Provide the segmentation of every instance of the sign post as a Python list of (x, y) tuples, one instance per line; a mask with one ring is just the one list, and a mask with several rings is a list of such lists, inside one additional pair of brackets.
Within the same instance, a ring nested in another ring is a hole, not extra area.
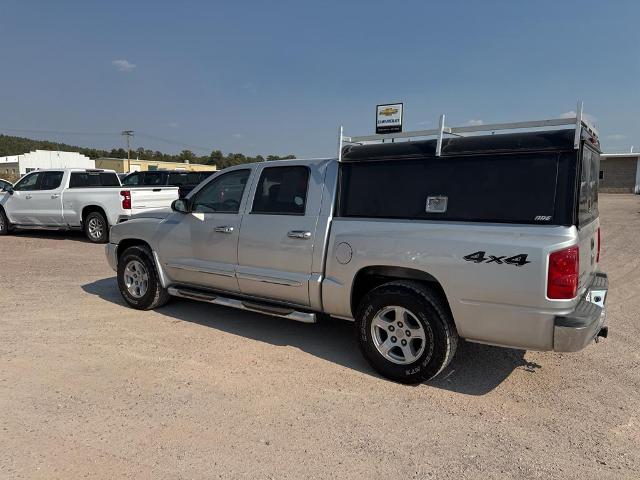
[(376, 134), (381, 134), (402, 132), (403, 110), (403, 103), (398, 103), (394, 104), (376, 105)]

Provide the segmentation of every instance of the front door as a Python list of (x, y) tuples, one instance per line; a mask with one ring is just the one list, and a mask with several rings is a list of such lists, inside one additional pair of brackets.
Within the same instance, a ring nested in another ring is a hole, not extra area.
[(238, 253), (238, 265), (237, 274), (240, 290), (244, 294), (277, 299), (300, 305), (309, 305), (309, 282), (311, 275), (313, 251), (320, 203), (320, 192), (316, 190), (317, 185), (312, 180), (312, 189), (308, 195), (310, 171), (307, 166), (294, 165), (288, 166), (264, 167), (255, 190), (254, 200), (250, 210), (243, 218)]
[(32, 172), (25, 176), (16, 183), (13, 194), (5, 193), (2, 200), (4, 209), (11, 223), (19, 225), (25, 225), (34, 224), (35, 220), (33, 213), (33, 196), (38, 187), (39, 182), (42, 172)]
[(62, 183), (64, 171), (46, 171), (40, 173), (40, 178), (38, 184), (38, 189), (31, 192), (30, 207), (32, 211), (31, 223), (44, 226), (61, 226), (66, 225), (63, 219), (62, 196)]
[(191, 200), (191, 212), (186, 214), (175, 212), (162, 223), (161, 228), (158, 255), (172, 283), (181, 283), (238, 293), (238, 285), (236, 274), (238, 239), (242, 220), (241, 209), (246, 201), (245, 189), (252, 170), (244, 168), (227, 172), (215, 177), (194, 194)]

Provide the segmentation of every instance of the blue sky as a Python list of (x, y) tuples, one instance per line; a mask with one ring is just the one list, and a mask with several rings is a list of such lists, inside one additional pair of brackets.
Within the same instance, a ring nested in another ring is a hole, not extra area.
[(405, 130), (435, 127), (438, 114), (445, 112), (450, 125), (474, 121), (497, 122), (553, 117), (574, 109), (577, 98), (584, 100), (586, 111), (595, 117), (604, 147), (612, 151), (628, 150), (632, 144), (640, 151), (640, 1), (378, 1), (328, 1), (122, 2), (1, 0), (0, 11), (0, 132), (106, 148), (124, 146), (119, 130), (136, 129), (134, 145), (174, 152), (186, 147), (154, 139), (166, 139), (191, 146), (200, 155), (216, 147), (226, 152), (328, 156), (335, 153), (338, 125), (343, 124), (348, 134), (373, 134), (375, 104), (401, 101), (405, 102)]

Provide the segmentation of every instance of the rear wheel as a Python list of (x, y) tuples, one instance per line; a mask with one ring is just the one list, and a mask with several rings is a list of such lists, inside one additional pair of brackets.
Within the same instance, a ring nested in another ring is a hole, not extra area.
[(405, 281), (396, 281), (379, 286), (367, 294), (359, 306), (356, 316), (356, 324), (360, 349), (373, 368), (383, 376), (402, 383), (418, 383), (435, 377), (446, 367), (454, 356), (458, 341), (458, 336), (449, 311), (440, 295), (433, 290), (417, 282)]
[(10, 227), (9, 221), (3, 209), (1, 207), (0, 210), (0, 235), (7, 235), (9, 231), (9, 227)]
[(167, 290), (162, 287), (149, 247), (135, 246), (125, 250), (118, 261), (117, 276), (119, 290), (126, 303), (134, 308), (141, 310), (147, 310), (156, 308), (166, 304), (170, 297)]
[(108, 240), (108, 223), (105, 217), (102, 213), (96, 211), (88, 214), (84, 222), (84, 228), (87, 238), (94, 243), (106, 243)]

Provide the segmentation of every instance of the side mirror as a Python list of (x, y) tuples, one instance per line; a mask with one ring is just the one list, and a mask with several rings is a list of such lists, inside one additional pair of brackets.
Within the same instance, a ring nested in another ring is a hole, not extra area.
[(13, 195), (14, 191), (13, 187), (9, 185), (7, 185), (2, 187), (2, 192), (6, 192), (10, 194), (11, 195)]
[(185, 199), (177, 199), (173, 201), (171, 205), (171, 209), (176, 212), (183, 213), (190, 213), (190, 207), (189, 202)]

